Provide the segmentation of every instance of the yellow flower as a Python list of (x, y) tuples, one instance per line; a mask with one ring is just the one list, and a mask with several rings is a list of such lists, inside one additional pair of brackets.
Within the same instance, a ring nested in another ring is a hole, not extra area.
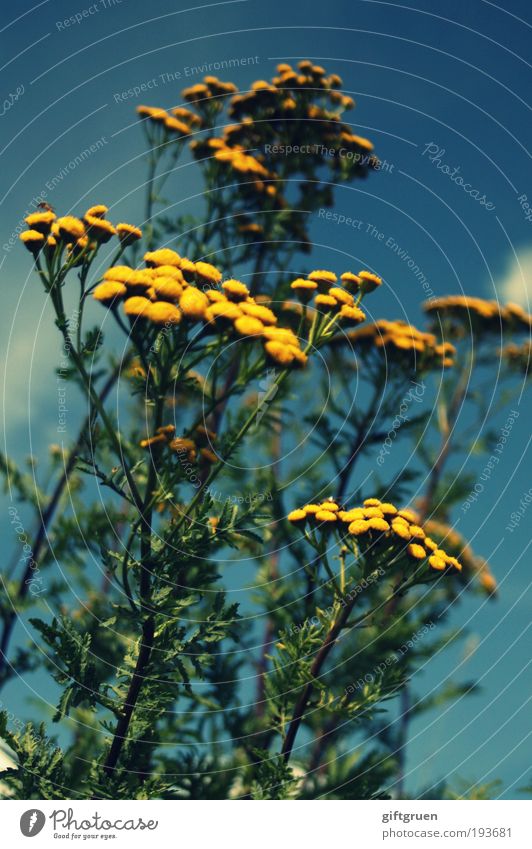
[(372, 507), (380, 507), (381, 503), (379, 499), (375, 498), (368, 498), (363, 501), (363, 506), (367, 508)]
[(175, 117), (169, 116), (164, 119), (164, 124), (166, 128), (174, 132), (178, 133), (182, 136), (189, 136), (191, 133), (190, 127), (177, 118)]
[(307, 358), (305, 354), (300, 349), (293, 345), (287, 344), (277, 341), (267, 341), (265, 345), (265, 350), (272, 361), (279, 365), (284, 367), (297, 366), (302, 366), (306, 364)]
[(333, 297), (341, 304), (350, 307), (354, 307), (354, 300), (351, 294), (342, 289), (338, 287), (331, 287), (328, 292), (328, 295)]
[(111, 223), (105, 219), (95, 216), (91, 216), (86, 213), (84, 219), (87, 225), (88, 231), (90, 238), (94, 239), (99, 243), (107, 243), (117, 232)]
[(181, 269), (175, 266), (167, 265), (162, 265), (149, 269), (149, 274), (151, 275), (152, 279), (161, 277), (170, 278), (185, 286), (184, 279)]
[(93, 206), (89, 208), (85, 214), (84, 218), (93, 217), (104, 218), (108, 211), (108, 207), (103, 204), (99, 204)]
[(391, 503), (384, 502), (379, 504), (381, 512), (385, 515), (395, 516), (398, 512), (397, 508)]
[(46, 235), (50, 232), (52, 225), (56, 218), (56, 216), (52, 211), (46, 210), (41, 212), (36, 212), (29, 215), (24, 219), (30, 229)]
[(398, 513), (398, 517), (404, 519), (408, 522), (415, 524), (417, 521), (417, 515), (412, 511), (408, 509), (401, 509)]
[(343, 305), (340, 310), (339, 315), (342, 320), (350, 324), (359, 324), (365, 321), (366, 317), (365, 313), (359, 308), (355, 306), (351, 306)]
[(263, 335), (264, 326), (261, 321), (252, 317), (244, 315), (236, 320), (234, 324), (235, 329), (240, 335), (254, 337)]
[(374, 517), (369, 519), (368, 523), (370, 529), (372, 529), (383, 532), (390, 530), (390, 525), (384, 518)]
[(296, 509), (289, 513), (287, 517), (288, 521), (294, 523), (298, 523), (306, 521), (307, 515), (305, 509)]
[(229, 279), (222, 284), (222, 288), (230, 300), (237, 302), (245, 300), (250, 294), (247, 286), (243, 283), (234, 279)]
[(195, 275), (196, 264), (187, 258), (183, 257), (180, 262), (180, 267), (182, 272), (185, 279), (190, 282), (194, 279)]
[(211, 94), (207, 86), (203, 84), (197, 84), (190, 87), (183, 89), (181, 93), (184, 100), (192, 103), (196, 103), (211, 96)]
[(60, 238), (64, 241), (72, 241), (81, 238), (85, 235), (85, 225), (80, 219), (73, 216), (66, 216), (56, 219), (52, 226), (52, 234)]
[(337, 517), (335, 513), (323, 508), (316, 512), (315, 517), (316, 521), (321, 522), (337, 522)]
[(340, 278), (342, 282), (346, 288), (351, 288), (356, 291), (359, 287), (361, 282), (360, 278), (355, 274), (351, 272), (344, 272)]
[(185, 317), (194, 320), (204, 319), (206, 311), (209, 306), (209, 301), (204, 293), (194, 287), (188, 287), (181, 296), (179, 302), (179, 306)]
[(181, 312), (175, 305), (166, 301), (157, 301), (149, 305), (146, 315), (153, 323), (162, 325), (169, 324), (178, 324), (181, 320)]
[(383, 514), (381, 510), (377, 507), (368, 507), (363, 510), (364, 514), (364, 518), (368, 519), (371, 518), (383, 518)]
[(132, 244), (136, 241), (142, 238), (142, 232), (138, 227), (125, 223), (120, 223), (116, 225), (116, 230), (121, 244), (126, 247)]
[(116, 299), (124, 296), (127, 291), (126, 287), (123, 283), (116, 281), (106, 281), (99, 284), (95, 289), (93, 293), (93, 298), (98, 301), (106, 305), (113, 303)]
[(168, 248), (164, 248), (145, 253), (143, 259), (148, 267), (166, 265), (179, 267), (181, 263), (181, 258), (178, 253)]
[(265, 325), (271, 326), (276, 324), (278, 320), (272, 310), (267, 307), (260, 304), (245, 302), (241, 302), (239, 306), (243, 313), (259, 320)]
[(338, 308), (338, 303), (334, 297), (327, 295), (323, 294), (319, 294), (315, 297), (314, 302), (316, 308), (320, 308), (326, 311)]
[(124, 301), (124, 311), (129, 317), (142, 316), (148, 310), (152, 303), (146, 298), (141, 296), (133, 296)]
[(425, 533), (423, 529), (419, 525), (415, 524), (410, 524), (409, 529), (412, 538), (425, 539)]
[(312, 294), (318, 287), (318, 283), (315, 281), (302, 278), (296, 278), (291, 284), (291, 289), (295, 291), (300, 300), (304, 302), (308, 302), (312, 296)]
[(164, 109), (156, 107), (151, 107), (143, 105), (139, 105), (136, 110), (139, 116), (147, 118), (155, 123), (163, 123), (168, 115), (168, 113)]
[(306, 514), (310, 515), (314, 515), (321, 509), (319, 505), (311, 503), (306, 505), (302, 508), (304, 510)]
[(155, 277), (152, 282), (152, 287), (157, 297), (161, 300), (175, 302), (179, 299), (183, 292), (183, 288), (180, 282), (175, 279), (168, 277)]
[(217, 289), (209, 289), (204, 291), (210, 303), (214, 303), (221, 302), (227, 303), (228, 302), (227, 298), (224, 293)]
[(348, 510), (339, 512), (339, 517), (343, 522), (350, 523), (356, 520), (360, 520), (364, 519), (364, 512), (362, 508), (355, 508)]
[(243, 315), (242, 311), (237, 304), (227, 301), (221, 301), (212, 303), (211, 303), (205, 313), (206, 320), (210, 323), (221, 324), (233, 323)]
[(395, 534), (402, 539), (406, 541), (409, 541), (411, 537), (409, 532), (408, 525), (398, 522), (395, 519), (392, 523), (392, 529)]
[(27, 249), (34, 254), (37, 254), (44, 245), (45, 241), (45, 237), (42, 233), (35, 230), (28, 230), (21, 233), (19, 237)]
[(370, 527), (369, 522), (363, 519), (357, 519), (350, 523), (348, 529), (349, 533), (356, 536), (361, 535), (367, 532)]
[(268, 341), (277, 342), (285, 345), (298, 346), (299, 342), (297, 337), (290, 328), (266, 327), (263, 335)]
[(407, 551), (409, 555), (415, 559), (422, 560), (427, 556), (427, 552), (425, 551), (424, 547), (416, 543), (412, 543), (407, 546)]
[(429, 557), (429, 565), (434, 569), (438, 571), (443, 571), (446, 567), (446, 563), (444, 559), (434, 554)]
[(370, 293), (382, 285), (382, 279), (376, 275), (368, 271), (362, 271), (358, 274), (360, 281), (360, 291), (366, 294)]
[(437, 550), (438, 546), (436, 542), (429, 537), (425, 535), (424, 544), (425, 548), (426, 548), (433, 552)]
[(332, 272), (325, 270), (314, 270), (308, 275), (308, 279), (327, 289), (332, 286), (337, 282), (337, 276)]
[(221, 272), (213, 265), (205, 262), (195, 262), (195, 271), (196, 275), (202, 282), (206, 282), (212, 284), (218, 284), (222, 278)]

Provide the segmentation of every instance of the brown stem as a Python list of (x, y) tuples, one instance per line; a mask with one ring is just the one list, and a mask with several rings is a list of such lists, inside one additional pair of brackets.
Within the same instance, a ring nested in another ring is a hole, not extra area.
[(123, 747), (142, 685), (145, 679), (145, 671), (148, 664), (153, 646), (155, 627), (154, 616), (150, 616), (144, 621), (142, 633), (142, 640), (134, 672), (123, 707), (121, 716), (117, 724), (112, 743), (104, 765), (104, 770), (109, 777), (115, 769)]
[[(310, 669), (311, 679), (317, 678), (325, 661), (336, 642), (339, 635), (347, 621), (355, 602), (356, 597), (343, 608), (338, 618), (328, 633), (323, 644), (318, 652)], [(310, 680), (305, 686), (296, 703), (287, 733), (281, 751), (285, 761), (289, 761), (292, 750), (306, 707), (314, 688), (312, 680)]]

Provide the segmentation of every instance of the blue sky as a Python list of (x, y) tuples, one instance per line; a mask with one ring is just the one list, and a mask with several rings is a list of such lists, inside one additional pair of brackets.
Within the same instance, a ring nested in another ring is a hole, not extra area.
[[(358, 101), (351, 118), (357, 133), (369, 136), (388, 167), (365, 182), (337, 190), (335, 211), (362, 223), (357, 228), (314, 217), (311, 223), (316, 267), (371, 267), (386, 279), (373, 305), (377, 315), (420, 322), (424, 291), (401, 257), (406, 252), (425, 274), (435, 295), (467, 293), (528, 303), (532, 265), (532, 205), (530, 104), (531, 66), (528, 62), (532, 17), (527, 0), (451, 2), (412, 1), (415, 5), (375, 0), (341, 0), (332, 6), (310, 0), (197, 4), (156, 0), (148, 6), (129, 0), (26, 3), (19, 0), (0, 29), (3, 55), (1, 141), (0, 274), (2, 281), (1, 331), (6, 355), (4, 408), (7, 450), (18, 459), (55, 441), (55, 376), (58, 348), (46, 305), (24, 250), (9, 240), (35, 197), (43, 193), (56, 209), (78, 213), (94, 202), (108, 203), (112, 219), (141, 223), (144, 145), (133, 111), (140, 102), (169, 107), (178, 104), (180, 88), (202, 78), (196, 69), (206, 63), (239, 60), (226, 76), (245, 89), (252, 79), (270, 77), (277, 61), (310, 57), (343, 77), (344, 89)], [(460, 529), (491, 562), (502, 587), (497, 603), (464, 602), (454, 624), (468, 621), (470, 657), (463, 662), (463, 645), (431, 661), (419, 677), (419, 691), (427, 690), (461, 664), (460, 675), (481, 678), (483, 692), (414, 727), (409, 753), (407, 786), (414, 790), (426, 782), (447, 775), (483, 780), (502, 777), (509, 799), (527, 782), (530, 676), (525, 667), (530, 609), (527, 517), (511, 535), (503, 529), (530, 485), (526, 451), (529, 437), (530, 401), (524, 396), (505, 453), (478, 503), (463, 517)], [(181, 213), (197, 208), (195, 169), (186, 166), (170, 181), (168, 190)], [(68, 164), (91, 144), (98, 148), (79, 168)], [(468, 185), (466, 190), (438, 165), (446, 165)], [(145, 85), (147, 94), (124, 96), (129, 88)], [(492, 425), (501, 428), (509, 411), (503, 409)], [(6, 526), (7, 501), (1, 519)]]

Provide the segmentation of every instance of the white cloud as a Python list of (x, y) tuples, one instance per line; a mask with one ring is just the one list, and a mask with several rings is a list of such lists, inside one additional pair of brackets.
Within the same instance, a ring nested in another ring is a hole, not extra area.
[(515, 257), (514, 255), (508, 264), (505, 273), (497, 286), (501, 300), (515, 302), (519, 304), (529, 311), (531, 310), (532, 302), (532, 248), (520, 250)]

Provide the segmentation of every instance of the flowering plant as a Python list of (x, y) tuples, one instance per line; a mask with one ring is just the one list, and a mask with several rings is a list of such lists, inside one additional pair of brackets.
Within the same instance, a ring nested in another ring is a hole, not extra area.
[[(446, 475), (451, 456), (468, 448), (458, 433), (458, 414), (465, 403), (479, 420), (483, 414), (482, 395), (471, 388), (502, 332), (506, 339), (501, 358), (509, 381), (528, 367), (529, 353), (517, 338), (531, 327), (531, 317), (518, 308), (455, 295), (425, 303), (429, 326), (421, 330), (403, 321), (366, 319), (366, 302), (384, 310), (383, 281), (373, 270), (307, 270), (300, 263), (311, 248), (306, 214), (334, 201), (334, 184), (365, 178), (380, 165), (370, 141), (354, 133), (343, 116), (355, 103), (340, 91), (341, 79), (305, 60), (297, 68), (281, 63), (271, 81), (257, 80), (246, 93), (212, 76), (182, 92), (183, 103), (171, 110), (143, 105), (138, 111), (149, 148), (144, 224), (111, 224), (105, 204), (94, 205), (79, 217), (43, 209), (31, 214), (21, 238), (50, 301), (67, 360), (61, 377), (80, 393), (88, 410), (69, 449), (51, 446), (52, 488), (42, 491), (11, 461), (3, 457), (5, 478), (37, 522), (25, 568), (9, 578), (1, 615), (0, 685), (43, 666), (60, 688), (54, 716), (15, 731), (4, 712), (0, 732), (11, 752), (11, 766), (2, 774), (2, 793), (13, 798), (350, 798), (373, 798), (402, 793), (409, 716), (471, 690), (471, 682), (456, 682), (425, 703), (416, 703), (410, 679), (420, 663), (450, 639), (444, 618), (464, 590), (495, 596), (497, 585), (488, 565), (453, 528), (452, 511), (469, 490), (466, 478)], [(188, 150), (197, 163), (206, 201), (203, 217), (173, 217), (161, 195), (164, 183)], [(428, 483), (421, 497), (413, 498), (417, 470), (412, 463), (387, 476), (388, 446), (400, 439), (414, 443)], [(13, 628), (19, 618), (28, 622), (39, 653), (16, 641)], [(380, 456), (372, 481), (354, 476), (361, 457)], [(399, 721), (391, 724), (387, 713), (399, 704)], [(430, 415), (435, 391), (439, 415)], [(59, 747), (53, 723), (63, 730)]]

